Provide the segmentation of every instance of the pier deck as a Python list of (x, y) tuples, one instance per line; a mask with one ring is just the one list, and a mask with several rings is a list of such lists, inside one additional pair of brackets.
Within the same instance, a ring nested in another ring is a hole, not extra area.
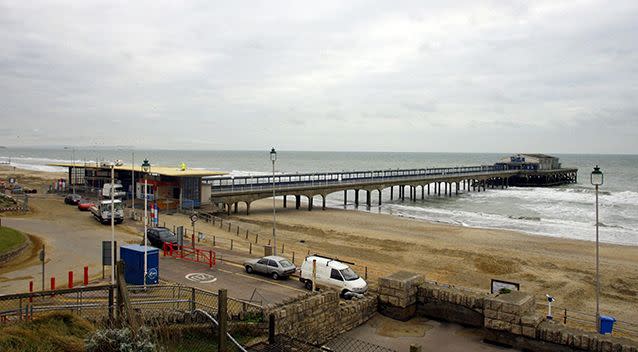
[(225, 211), (231, 213), (231, 205), (237, 213), (238, 203), (245, 203), (247, 215), (252, 201), (272, 197), (274, 185), (275, 196), (283, 196), (283, 206), (287, 208), (287, 196), (294, 196), (296, 209), (300, 209), (301, 195), (307, 198), (308, 210), (312, 210), (314, 196), (321, 196), (324, 210), (327, 194), (344, 191), (344, 203), (347, 203), (348, 191), (354, 190), (354, 203), (358, 207), (360, 191), (365, 191), (366, 197), (365, 201), (367, 206), (372, 206), (372, 192), (377, 191), (379, 205), (381, 205), (381, 194), (384, 189), (390, 188), (390, 198), (394, 198), (394, 189), (398, 186), (397, 195), (398, 199), (405, 200), (407, 190), (409, 200), (416, 200), (419, 186), (422, 200), (426, 195), (451, 196), (462, 191), (484, 191), (488, 188), (505, 188), (511, 186), (531, 186), (556, 185), (577, 182), (577, 169), (571, 168), (538, 171), (532, 170), (511, 170), (499, 165), (484, 165), (446, 168), (352, 171), (313, 173), (276, 174), (273, 181), (273, 175), (242, 176), (238, 177), (215, 177), (204, 179), (205, 183), (211, 186), (211, 202), (223, 205)]

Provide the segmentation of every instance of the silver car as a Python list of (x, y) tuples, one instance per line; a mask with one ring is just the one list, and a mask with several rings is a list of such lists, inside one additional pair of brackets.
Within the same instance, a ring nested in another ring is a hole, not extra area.
[(286, 278), (296, 272), (296, 266), (287, 259), (279, 256), (267, 256), (258, 259), (254, 259), (244, 262), (244, 266), (247, 273), (253, 273), (253, 272), (265, 274), (276, 280), (280, 278)]

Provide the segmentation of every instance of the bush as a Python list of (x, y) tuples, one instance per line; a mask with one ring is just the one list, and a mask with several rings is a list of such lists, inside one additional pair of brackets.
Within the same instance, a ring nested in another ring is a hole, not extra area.
[(134, 335), (129, 327), (120, 329), (105, 329), (96, 331), (86, 339), (86, 352), (151, 352), (158, 351), (159, 349), (149, 328), (143, 327)]

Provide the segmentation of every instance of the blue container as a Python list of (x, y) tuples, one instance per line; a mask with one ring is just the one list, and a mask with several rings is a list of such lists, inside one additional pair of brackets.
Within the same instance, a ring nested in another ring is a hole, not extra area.
[(613, 326), (616, 321), (616, 319), (610, 316), (605, 316), (601, 315), (600, 318), (599, 329), (599, 333), (602, 334), (611, 334), (613, 329)]
[[(120, 258), (125, 262), (125, 280), (128, 284), (139, 285), (144, 285), (144, 246), (140, 245), (126, 245), (120, 247)], [(148, 246), (147, 249), (147, 268), (148, 272), (146, 284), (158, 284), (159, 278), (159, 250), (156, 248)]]

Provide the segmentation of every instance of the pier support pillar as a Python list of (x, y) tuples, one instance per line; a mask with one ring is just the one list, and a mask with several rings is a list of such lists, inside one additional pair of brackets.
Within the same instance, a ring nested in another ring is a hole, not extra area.
[(405, 185), (401, 185), (400, 187), (401, 199), (403, 202), (405, 199)]
[(237, 202), (233, 204), (234, 209), (233, 212), (236, 213), (238, 212), (238, 204)]
[(285, 195), (283, 195), (283, 208), (286, 208), (287, 206), (287, 196)]
[(382, 202), (382, 189), (379, 189), (378, 192), (378, 205), (381, 206)]
[(227, 207), (226, 208), (227, 215), (230, 215), (231, 213), (231, 204), (229, 203), (224, 205)]
[(390, 186), (390, 199), (393, 200), (393, 192), (394, 186)]
[(370, 190), (366, 190), (366, 204), (369, 209), (371, 206), (371, 192)]
[(295, 206), (297, 210), (300, 208), (301, 200), (301, 195), (295, 195)]
[(427, 187), (427, 194), (429, 197), (430, 193), (430, 185), (428, 182)]
[(347, 204), (347, 190), (344, 190), (344, 208)]
[(250, 207), (251, 203), (250, 202), (246, 202), (246, 215), (249, 215), (250, 211)]
[(314, 200), (313, 196), (308, 196), (308, 211), (311, 211), (313, 208), (313, 198)]
[(456, 182), (456, 188), (455, 190), (457, 196), (459, 194), (459, 190), (460, 184), (459, 182)]
[(322, 195), (322, 210), (325, 210), (326, 208), (326, 195)]
[(359, 205), (359, 190), (357, 189), (353, 190), (355, 191), (355, 207), (358, 207)]
[(448, 194), (448, 182), (444, 182), (444, 196), (447, 196)]

